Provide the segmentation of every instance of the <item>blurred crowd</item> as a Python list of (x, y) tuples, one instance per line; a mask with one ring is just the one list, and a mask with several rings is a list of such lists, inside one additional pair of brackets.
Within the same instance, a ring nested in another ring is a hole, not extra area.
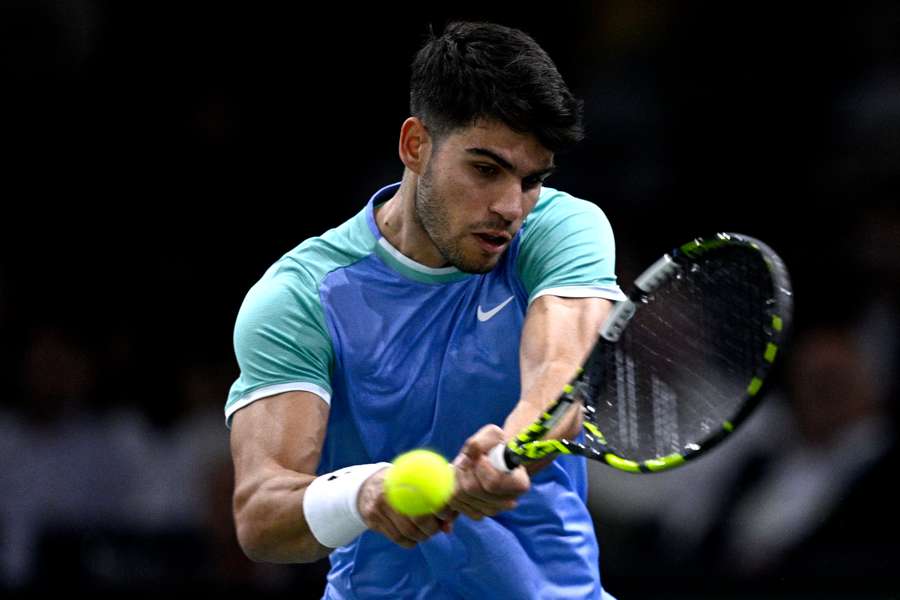
[[(230, 349), (230, 331), (244, 292), (272, 261), (295, 244), (354, 214), (373, 191), (402, 174), (394, 157), (396, 133), (406, 113), (406, 67), (428, 24), (454, 17), (491, 19), (526, 28), (546, 47), (585, 104), (589, 136), (581, 148), (563, 157), (551, 184), (601, 204), (616, 230), (620, 279), (627, 285), (643, 265), (686, 237), (724, 229), (763, 238), (783, 256), (795, 281), (797, 323), (769, 397), (745, 428), (714, 453), (671, 473), (637, 478), (592, 464), (591, 506), (600, 536), (602, 569), (610, 590), (624, 598), (701, 597), (711, 589), (858, 591), (900, 590), (900, 533), (891, 515), (900, 498), (891, 481), (897, 456), (900, 333), (900, 11), (890, 2), (803, 8), (619, 0), (568, 3), (549, 16), (535, 8), (509, 12), (462, 4), (386, 14), (321, 17), (314, 32), (303, 12), (271, 13), (237, 4), (186, 3), (173, 12), (151, 3), (109, 3), (98, 0), (11, 0), (0, 6), (0, 140), (7, 147), (5, 201), (21, 208), (21, 216), (4, 218), (0, 260), (0, 591), (69, 589), (126, 591), (165, 588), (318, 597), (327, 566), (254, 565), (237, 548), (230, 512), (232, 474), (222, 408), (237, 368)], [(338, 39), (354, 52), (348, 56), (325, 52)]]

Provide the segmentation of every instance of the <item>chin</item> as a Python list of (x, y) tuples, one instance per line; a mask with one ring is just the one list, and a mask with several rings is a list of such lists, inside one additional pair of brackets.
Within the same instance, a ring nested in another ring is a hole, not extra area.
[(500, 260), (490, 260), (478, 262), (474, 261), (466, 261), (466, 262), (454, 265), (458, 269), (463, 272), (471, 274), (484, 274), (493, 270), (497, 265)]

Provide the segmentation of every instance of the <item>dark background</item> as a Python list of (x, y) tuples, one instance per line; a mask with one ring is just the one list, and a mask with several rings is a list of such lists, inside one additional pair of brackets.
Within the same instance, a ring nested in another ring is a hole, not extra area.
[[(898, 554), (889, 483), (895, 449), (900, 218), (900, 10), (891, 2), (793, 6), (683, 2), (580, 1), (526, 6), (516, 3), (365, 7), (239, 3), (6, 0), (0, 7), (0, 117), (2, 229), (0, 248), (0, 590), (82, 589), (115, 593), (164, 587), (319, 597), (323, 568), (253, 566), (236, 549), (228, 509), (231, 479), (222, 409), (228, 387), (237, 374), (230, 343), (234, 318), (246, 290), (282, 252), (355, 214), (376, 189), (401, 177), (396, 138), (407, 111), (408, 66), (430, 22), (438, 29), (451, 18), (492, 20), (526, 29), (548, 51), (586, 108), (588, 140), (562, 157), (550, 184), (602, 206), (616, 230), (620, 279), (627, 284), (641, 267), (674, 244), (710, 231), (739, 231), (764, 239), (783, 256), (795, 281), (797, 357), (787, 361), (774, 402), (785, 409), (785, 434), (767, 444), (766, 466), (780, 465), (775, 447), (835, 460), (858, 454), (842, 435), (859, 422), (879, 422), (882, 443), (834, 486), (841, 490), (805, 535), (781, 546), (776, 563), (746, 569), (720, 544), (734, 517), (727, 507), (756, 480), (740, 477), (715, 499), (709, 532), (685, 558), (663, 522), (663, 504), (639, 514), (618, 514), (609, 505), (623, 500), (596, 493), (592, 505), (601, 536), (605, 582), (619, 598), (817, 596), (898, 597)], [(676, 496), (690, 482), (705, 486), (697, 470), (663, 485)], [(660, 490), (636, 488), (644, 498)]]

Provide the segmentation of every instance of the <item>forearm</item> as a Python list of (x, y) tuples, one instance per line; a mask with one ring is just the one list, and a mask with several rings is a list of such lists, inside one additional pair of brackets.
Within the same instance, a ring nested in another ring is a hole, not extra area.
[[(573, 357), (567, 360), (551, 360), (534, 366), (528, 376), (529, 386), (523, 389), (519, 402), (504, 422), (503, 430), (508, 440), (536, 420), (551, 402), (557, 398), (566, 384), (570, 382), (580, 364), (579, 359)], [(580, 424), (580, 411), (574, 410), (554, 429), (554, 437), (569, 437), (577, 435)]]
[[(507, 418), (503, 427), (504, 438), (508, 440), (512, 438), (538, 418), (550, 402), (558, 396), (574, 374), (577, 366), (573, 367), (567, 362), (544, 363), (541, 372), (535, 374), (533, 386), (523, 393), (522, 398)], [(582, 421), (582, 411), (575, 406), (545, 437), (562, 438), (572, 438), (578, 435)], [(526, 464), (526, 470), (531, 474), (535, 473), (552, 463), (554, 456)]]
[[(536, 300), (529, 309), (522, 335), (520, 351), (521, 393), (519, 402), (507, 418), (503, 428), (504, 434), (508, 440), (536, 420), (559, 395), (576, 374), (597, 339), (597, 333), (611, 306), (608, 301), (596, 298), (568, 299), (545, 296)], [(582, 420), (581, 410), (573, 409), (545, 436), (555, 438), (573, 438), (579, 434)], [(545, 463), (540, 461), (531, 470), (540, 469)]]
[(255, 480), (246, 482), (235, 491), (235, 518), (239, 543), (247, 556), (255, 561), (278, 563), (302, 563), (315, 561), (328, 555), (333, 550), (322, 545), (316, 540), (304, 518), (303, 505), (304, 493), (315, 477), (285, 469), (279, 469), (259, 474)]
[(235, 467), (235, 488), (233, 509), (239, 543), (248, 557), (256, 561), (283, 563), (311, 562), (327, 555), (330, 550), (319, 542), (305, 520), (304, 499), (309, 486), (317, 478), (313, 475), (319, 462), (328, 416), (328, 404), (309, 392), (297, 391), (260, 399), (234, 414), (231, 436), (232, 455)]

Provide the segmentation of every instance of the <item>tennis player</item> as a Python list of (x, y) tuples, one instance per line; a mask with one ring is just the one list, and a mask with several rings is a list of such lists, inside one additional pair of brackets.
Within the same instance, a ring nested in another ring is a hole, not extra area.
[[(234, 511), (240, 545), (252, 560), (284, 563), (307, 562), (330, 556), (325, 599), (608, 598), (600, 583), (598, 546), (587, 506), (585, 461), (566, 457), (508, 474), (492, 469), (486, 452), (534, 419), (554, 399), (586, 355), (613, 300), (623, 298), (614, 274), (614, 241), (610, 225), (598, 206), (542, 185), (553, 170), (555, 154), (582, 138), (581, 110), (548, 55), (524, 32), (492, 24), (456, 22), (428, 40), (413, 62), (411, 82), (411, 114), (399, 131), (399, 156), (405, 168), (401, 182), (377, 190), (357, 216), (318, 237), (308, 239), (277, 261), (249, 291), (237, 318), (233, 341), (241, 375), (231, 388), (225, 409), (236, 472)], [(383, 500), (383, 476), (389, 461), (402, 452), (423, 446), (454, 458), (458, 481), (449, 505), (434, 515), (410, 519), (394, 512)], [(560, 433), (576, 436), (579, 425), (573, 418)]]

